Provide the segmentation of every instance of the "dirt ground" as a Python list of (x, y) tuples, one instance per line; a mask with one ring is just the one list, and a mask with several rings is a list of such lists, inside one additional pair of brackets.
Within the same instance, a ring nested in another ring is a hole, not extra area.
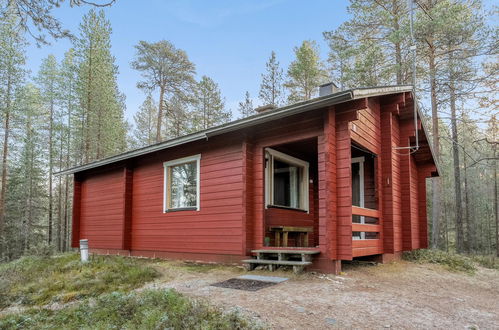
[(145, 286), (157, 288), (171, 288), (190, 296), (203, 299), (229, 310), (235, 309), (265, 325), (275, 329), (367, 328), (372, 329), (384, 328), (407, 329), (431, 328), (446, 329), (499, 329), (499, 272), (481, 268), (473, 275), (450, 272), (437, 265), (423, 265), (400, 261), (395, 263), (375, 266), (356, 266), (344, 267), (344, 273), (340, 276), (307, 273), (296, 275), (289, 271), (254, 271), (249, 274), (288, 277), (288, 281), (253, 292), (211, 286), (211, 284), (229, 279), (245, 273), (242, 269), (236, 267), (185, 265), (174, 266), (171, 262), (159, 263), (157, 267), (163, 274), (162, 278)]

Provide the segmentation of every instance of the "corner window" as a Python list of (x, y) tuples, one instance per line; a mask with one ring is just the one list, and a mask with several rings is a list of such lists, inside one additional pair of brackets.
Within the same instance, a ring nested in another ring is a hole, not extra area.
[(266, 171), (265, 175), (266, 179), (266, 203), (267, 207), (278, 207), (303, 210), (308, 212), (309, 208), (309, 193), (308, 189), (309, 175), (309, 163), (291, 156), (269, 148), (266, 148)]
[(200, 182), (199, 178), (200, 168), (200, 155), (193, 156), (166, 162), (164, 164), (164, 212), (180, 210), (199, 210), (199, 190)]

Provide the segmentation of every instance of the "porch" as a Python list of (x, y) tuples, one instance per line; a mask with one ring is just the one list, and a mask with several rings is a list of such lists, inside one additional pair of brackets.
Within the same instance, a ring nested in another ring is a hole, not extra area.
[[(324, 252), (324, 245), (320, 241), (326, 236), (324, 232), (325, 228), (320, 225), (320, 213), (326, 211), (321, 209), (322, 205), (320, 199), (320, 173), (319, 169), (320, 157), (319, 151), (320, 145), (318, 138), (313, 138), (285, 144), (265, 147), (265, 181), (264, 240), (262, 249), (315, 249)], [(352, 258), (383, 253), (382, 234), (382, 229), (378, 204), (381, 199), (380, 190), (377, 186), (376, 172), (379, 168), (378, 161), (378, 156), (350, 140), (349, 180), (348, 185), (350, 196), (343, 196), (337, 195), (335, 199), (350, 199), (350, 242)]]

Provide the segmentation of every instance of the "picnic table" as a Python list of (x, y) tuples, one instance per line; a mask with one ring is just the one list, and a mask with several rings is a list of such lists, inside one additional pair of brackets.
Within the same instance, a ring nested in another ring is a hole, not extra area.
[[(289, 233), (299, 233), (299, 241), (303, 243), (302, 247), (308, 247), (309, 238), (308, 237), (309, 233), (313, 232), (313, 227), (280, 226), (270, 226), (269, 229), (270, 232), (274, 232), (275, 238), (275, 246), (278, 247), (283, 246), (281, 247), (288, 247), (288, 239)], [(281, 244), (282, 241), (282, 245)]]

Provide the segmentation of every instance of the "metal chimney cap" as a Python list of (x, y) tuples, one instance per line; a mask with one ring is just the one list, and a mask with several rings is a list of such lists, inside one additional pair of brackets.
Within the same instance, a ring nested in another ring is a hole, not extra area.
[(319, 86), (319, 96), (325, 96), (327, 95), (336, 93), (340, 91), (337, 85), (333, 82), (329, 82)]

